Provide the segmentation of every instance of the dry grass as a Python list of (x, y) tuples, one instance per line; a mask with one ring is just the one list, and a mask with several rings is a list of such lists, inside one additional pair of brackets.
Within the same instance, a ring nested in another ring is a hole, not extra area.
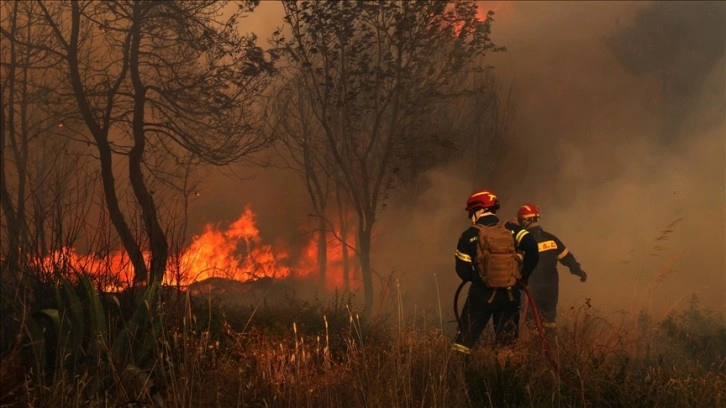
[[(35, 370), (37, 364), (26, 358), (20, 366), (18, 349), (3, 356), (3, 392), (13, 387), (13, 394), (3, 393), (2, 406), (60, 407), (153, 406), (186, 407), (434, 407), (638, 407), (722, 406), (726, 403), (726, 324), (722, 315), (699, 308), (695, 300), (686, 308), (659, 322), (644, 314), (615, 319), (602, 315), (588, 303), (562, 313), (562, 327), (549, 340), (563, 375), (556, 375), (544, 353), (541, 340), (531, 328), (524, 328), (520, 342), (507, 354), (490, 349), (491, 333), (487, 333), (468, 360), (450, 351), (451, 338), (440, 330), (440, 316), (425, 324), (402, 315), (400, 305), (394, 305), (388, 319), (370, 319), (384, 324), (371, 325), (338, 299), (328, 304), (291, 299), (286, 307), (249, 310), (227, 308), (208, 299), (193, 305), (187, 302), (173, 314), (159, 313), (164, 328), (154, 340), (154, 358), (138, 372), (116, 368), (110, 386), (96, 391), (92, 379), (79, 370), (76, 377), (56, 376), (53, 382), (43, 381)], [(5, 369), (12, 364), (20, 367), (22, 383)]]

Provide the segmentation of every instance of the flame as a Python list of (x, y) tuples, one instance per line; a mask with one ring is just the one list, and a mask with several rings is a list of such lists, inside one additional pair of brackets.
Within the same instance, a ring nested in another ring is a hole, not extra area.
[[(78, 272), (91, 274), (100, 286), (109, 291), (117, 290), (129, 286), (133, 280), (133, 269), (130, 260), (125, 252), (115, 251), (104, 256), (91, 254), (79, 254), (75, 248), (65, 247), (44, 257), (37, 259), (30, 258), (30, 264), (47, 276), (51, 277), (55, 271), (72, 269)], [(149, 263), (148, 255), (144, 254), (146, 263)]]
[(287, 277), (290, 273), (290, 268), (284, 265), (284, 261), (288, 256), (286, 251), (281, 250), (273, 251), (272, 245), (262, 243), (256, 223), (255, 215), (248, 205), (240, 217), (235, 221), (224, 231), (220, 230), (209, 224), (205, 226), (203, 233), (193, 238), (189, 248), (182, 252), (178, 266), (177, 277), (173, 276), (174, 272), (167, 271), (166, 279), (189, 283), (213, 277), (222, 277), (242, 281), (254, 280), (265, 277), (278, 278)]
[[(187, 286), (192, 283), (215, 277), (231, 279), (244, 282), (267, 278), (281, 279), (290, 277), (298, 279), (318, 279), (317, 252), (317, 235), (313, 233), (294, 263), (284, 242), (277, 242), (275, 246), (263, 242), (256, 224), (256, 216), (248, 205), (241, 215), (225, 229), (209, 224), (205, 225), (202, 233), (192, 237), (190, 245), (177, 256), (169, 259), (163, 283), (169, 285)], [(127, 253), (122, 250), (112, 251), (106, 254), (80, 254), (73, 248), (64, 248), (38, 260), (36, 266), (49, 276), (56, 270), (72, 269), (92, 275), (100, 287), (107, 291), (116, 291), (132, 286), (134, 270)], [(343, 245), (339, 239), (329, 239), (327, 247), (327, 269), (325, 285), (327, 289), (344, 288), (344, 278)], [(355, 268), (350, 269), (350, 289), (357, 288), (359, 279), (354, 279)], [(150, 264), (150, 253), (144, 253), (145, 263)], [(352, 234), (347, 239), (347, 245), (354, 241)], [(350, 248), (350, 258), (354, 258), (354, 249)], [(339, 230), (331, 236), (341, 236)]]
[[(355, 249), (353, 245), (355, 242), (355, 236), (353, 232), (349, 232), (344, 242), (340, 237), (342, 236), (339, 228), (328, 236), (326, 250), (326, 268), (325, 285), (326, 289), (331, 290), (339, 289), (346, 290), (354, 290), (360, 288), (359, 270), (353, 262)], [(296, 269), (309, 278), (317, 277), (318, 271), (318, 246), (319, 232), (316, 232), (308, 242), (304, 250), (300, 262), (296, 265)], [(343, 254), (344, 246), (348, 247), (349, 264), (346, 266)], [(348, 266), (348, 281), (346, 284), (345, 275), (345, 270)]]

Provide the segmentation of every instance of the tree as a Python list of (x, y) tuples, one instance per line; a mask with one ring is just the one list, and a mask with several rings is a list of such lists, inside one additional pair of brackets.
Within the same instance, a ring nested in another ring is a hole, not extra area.
[[(221, 165), (240, 160), (267, 145), (270, 140), (258, 131), (256, 114), (250, 107), (251, 101), (261, 92), (272, 69), (262, 50), (255, 45), (256, 37), (239, 35), (238, 20), (254, 8), (256, 1), (239, 2), (236, 10), (227, 8), (230, 3), (210, 0), (190, 2), (182, 1), (151, 2), (141, 1), (109, 1), (48, 2), (37, 0), (43, 17), (53, 34), (54, 44), (49, 49), (62, 58), (66, 88), (58, 89), (59, 94), (67, 90), (73, 97), (79, 113), (97, 150), (104, 196), (109, 217), (134, 267), (135, 281), (140, 282), (152, 277), (161, 279), (166, 270), (169, 246), (154, 194), (149, 185), (154, 176), (155, 153), (176, 158), (182, 168), (187, 152), (204, 162)], [(119, 191), (124, 185), (113, 171), (117, 160), (125, 160), (129, 182), (145, 239), (137, 239), (131, 227), (133, 208), (124, 210), (119, 199)], [(144, 253), (145, 248), (149, 249), (150, 259), (148, 266)]]
[(458, 130), (455, 149), (455, 160), (471, 165), (469, 172), (472, 180), (480, 180), (488, 178), (500, 171), (504, 170), (505, 164), (502, 159), (506, 148), (506, 135), (513, 118), (515, 111), (512, 99), (512, 85), (503, 93), (502, 84), (497, 81), (492, 71), (467, 73), (460, 79), (468, 90), (466, 97), (460, 98), (454, 103), (445, 105), (444, 113), (440, 116), (449, 119), (438, 125)]
[(276, 45), (301, 81), (300, 88), (320, 130), (309, 136), (317, 141), (308, 145), (321, 149), (326, 174), (334, 176), (352, 205), (357, 216), (358, 250), (362, 272), (364, 295), (364, 310), (370, 311), (373, 300), (373, 268), (371, 264), (371, 239), (378, 214), (385, 204), (388, 193), (400, 180), (401, 171), (419, 157), (418, 146), (426, 146), (428, 133), (421, 130), (424, 120), (436, 104), (455, 95), (459, 88), (453, 79), (475, 59), (489, 51), (498, 50), (489, 38), (492, 13), (485, 21), (478, 20), (476, 3), (470, 2), (419, 1), (415, 2), (306, 2), (283, 1), (290, 38), (277, 37)]
[(51, 90), (59, 80), (57, 73), (62, 59), (51, 51), (51, 32), (39, 15), (39, 7), (33, 2), (3, 2), (3, 17), (1, 29), (2, 55), (2, 90), (0, 126), (0, 210), (3, 221), (3, 271), (27, 271), (27, 261), (46, 255), (73, 243), (80, 235), (89, 205), (93, 181), (78, 177), (87, 171), (87, 159), (64, 134), (74, 123), (69, 119), (75, 108), (65, 100), (55, 99)]
[[(422, 184), (426, 172), (435, 167), (454, 163), (456, 170), (464, 179), (476, 180), (491, 179), (492, 175), (505, 170), (504, 155), (507, 148), (506, 136), (515, 113), (511, 85), (506, 91), (496, 78), (493, 70), (470, 70), (459, 73), (456, 80), (466, 90), (453, 99), (448, 99), (433, 105), (431, 113), (424, 118), (420, 136), (416, 144), (417, 148), (411, 162), (400, 168), (398, 176), (404, 188), (396, 193), (398, 199), (408, 200), (412, 197), (417, 197), (427, 186)], [(484, 64), (484, 57), (478, 64)]]
[(317, 246), (318, 282), (320, 287), (324, 289), (327, 267), (327, 245), (331, 222), (327, 215), (329, 198), (334, 188), (335, 178), (325, 172), (331, 167), (325, 164), (331, 159), (326, 154), (327, 150), (320, 139), (314, 136), (321, 131), (319, 123), (315, 120), (314, 113), (307, 103), (300, 78), (293, 73), (279, 88), (274, 98), (272, 108), (274, 112), (284, 113), (271, 117), (271, 133), (277, 134), (278, 145), (284, 148), (278, 157), (285, 163), (286, 167), (298, 173), (302, 179), (312, 206), (315, 226), (313, 230)]

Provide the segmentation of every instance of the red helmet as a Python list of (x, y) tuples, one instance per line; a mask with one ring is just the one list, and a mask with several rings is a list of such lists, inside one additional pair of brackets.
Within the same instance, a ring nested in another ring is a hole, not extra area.
[(470, 212), (475, 211), (481, 209), (488, 209), (494, 211), (498, 210), (500, 206), (499, 202), (495, 194), (487, 190), (477, 190), (470, 195), (467, 201), (465, 210)]
[(540, 214), (539, 207), (536, 205), (531, 203), (527, 203), (519, 207), (517, 214), (517, 218), (519, 219), (536, 218), (540, 218)]

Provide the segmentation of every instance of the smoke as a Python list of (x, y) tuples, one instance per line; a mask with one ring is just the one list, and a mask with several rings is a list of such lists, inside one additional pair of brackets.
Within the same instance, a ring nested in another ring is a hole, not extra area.
[[(440, 294), (446, 313), (458, 279), (453, 269), (456, 240), (468, 224), (462, 207), (468, 195), (474, 188), (492, 188), (502, 201), (501, 218), (513, 218), (519, 205), (528, 201), (541, 205), (544, 228), (561, 238), (590, 276), (584, 285), (560, 265), (560, 311), (583, 304), (588, 297), (594, 306), (604, 310), (646, 311), (660, 317), (673, 309), (686, 305), (695, 294), (702, 305), (722, 311), (726, 304), (725, 215), (725, 106), (723, 49), (716, 63), (701, 77), (692, 79), (695, 88), (682, 113), (681, 130), (675, 139), (663, 138), (663, 121), (656, 106), (663, 102), (658, 81), (651, 76), (637, 77), (626, 72), (609, 47), (607, 39), (630, 24), (638, 11), (650, 6), (643, 2), (513, 2), (494, 18), (493, 39), (509, 51), (490, 57), (500, 82), (514, 82), (514, 101), (517, 113), (508, 136), (510, 148), (503, 169), (486, 180), (468, 180), (459, 166), (440, 167), (428, 175), (430, 189), (414, 209), (404, 208), (387, 212), (380, 228), (379, 265), (400, 271), (413, 303), (424, 305)], [(712, 40), (724, 44), (723, 24)], [(706, 4), (689, 3), (696, 9)]]
[[(426, 174), (428, 189), (414, 201), (401, 194), (380, 215), (373, 252), (373, 266), (379, 276), (399, 276), (405, 306), (436, 311), (440, 306), (447, 320), (451, 315), (451, 300), (459, 280), (453, 269), (456, 241), (468, 223), (463, 210), (465, 199), (477, 187), (494, 189), (502, 202), (501, 218), (512, 218), (521, 202), (539, 203), (543, 213), (543, 227), (561, 238), (590, 276), (584, 285), (561, 266), (560, 311), (583, 304), (588, 297), (593, 305), (604, 310), (647, 311), (659, 317), (697, 295), (702, 305), (723, 310), (726, 296), (725, 143), (724, 102), (725, 68), (723, 49), (716, 63), (695, 80), (687, 103), (680, 104), (679, 131), (675, 137), (664, 138), (664, 118), (658, 108), (664, 101), (657, 78), (647, 75), (636, 76), (626, 71), (608, 46), (608, 39), (634, 22), (636, 14), (652, 4), (645, 2), (483, 2), (483, 6), (496, 11), (492, 35), (495, 42), (509, 51), (487, 56), (502, 84), (513, 84), (516, 113), (507, 141), (509, 148), (502, 169), (483, 180), (472, 180), (464, 175), (470, 163), (443, 165)], [(249, 179), (235, 182), (231, 191), (228, 180), (205, 183), (211, 197), (201, 212), (218, 220), (236, 218), (247, 203), (253, 206), (263, 238), (297, 233), (299, 222), (305, 223), (307, 199), (296, 178), (282, 171), (248, 169)], [(273, 10), (274, 2), (264, 2), (250, 18), (250, 29), (264, 39), (281, 22), (280, 10)], [(724, 44), (723, 23), (712, 38)], [(708, 3), (687, 3), (696, 10)]]

